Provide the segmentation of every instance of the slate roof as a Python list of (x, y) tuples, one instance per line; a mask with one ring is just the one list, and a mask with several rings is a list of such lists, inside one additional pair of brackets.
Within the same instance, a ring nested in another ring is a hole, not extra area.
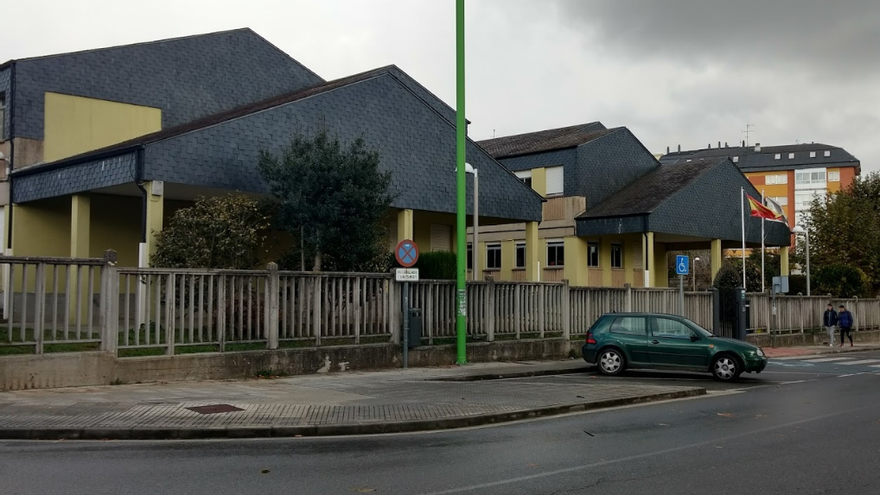
[[(849, 166), (860, 168), (860, 161), (844, 149), (836, 146), (819, 143), (771, 146), (762, 146), (760, 152), (756, 152), (754, 147), (731, 147), (693, 150), (669, 153), (660, 158), (661, 164), (679, 163), (698, 158), (730, 158), (737, 157), (736, 165), (745, 172), (752, 172), (764, 170), (790, 170), (795, 169)], [(830, 157), (824, 156), (825, 151), (830, 151)], [(810, 157), (810, 152), (816, 152), (816, 157)], [(794, 158), (788, 158), (790, 153), (794, 153)], [(774, 158), (777, 153), (781, 155), (779, 159)]]
[(143, 43), (22, 59), (7, 62), (0, 68), (15, 72), (15, 89), (6, 99), (15, 118), (13, 128), (16, 137), (42, 139), (44, 135), (44, 101), (46, 92), (58, 93), (159, 108), (162, 112), (162, 128), (172, 127), (256, 101), (323, 83), (323, 79), (250, 29), (244, 28), (233, 30)]
[(569, 148), (584, 144), (604, 135), (609, 132), (604, 125), (599, 122), (590, 123), (515, 135), (479, 141), (478, 144), (491, 155), (497, 159), (542, 152)]
[[(361, 137), (380, 154), (380, 169), (392, 171), (393, 207), (447, 213), (455, 212), (455, 175), (452, 170), (455, 159), (455, 128), (435, 102), (425, 101), (423, 91), (394, 67), (384, 67), (248, 105), (113, 146), (49, 164), (13, 171), (12, 194), (16, 203), (94, 190), (133, 181), (136, 174), (131, 161), (117, 161), (116, 157), (132, 155), (143, 146), (143, 180), (162, 180), (168, 183), (215, 189), (263, 194), (270, 192), (256, 169), (260, 152), (280, 153), (295, 133), (311, 134), (324, 127), (345, 143)], [(543, 199), (469, 139), (468, 162), (481, 169), (480, 212), (485, 218), (512, 221), (540, 221)], [(74, 184), (63, 177), (82, 173), (84, 178)], [(472, 211), (472, 191), (467, 194), (468, 210)], [(115, 168), (107, 173), (105, 166), (112, 160)], [(472, 190), (473, 181), (468, 180), (468, 189)]]
[(721, 160), (697, 159), (691, 162), (659, 167), (631, 183), (614, 195), (580, 215), (578, 219), (618, 217), (649, 214), (665, 203), (668, 199), (685, 189), (702, 175), (718, 165)]

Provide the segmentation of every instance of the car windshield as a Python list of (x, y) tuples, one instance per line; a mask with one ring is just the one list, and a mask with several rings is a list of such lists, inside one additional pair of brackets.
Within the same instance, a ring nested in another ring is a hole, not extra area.
[(693, 330), (702, 336), (707, 337), (716, 337), (712, 332), (705, 329), (699, 325), (687, 319), (687, 322)]

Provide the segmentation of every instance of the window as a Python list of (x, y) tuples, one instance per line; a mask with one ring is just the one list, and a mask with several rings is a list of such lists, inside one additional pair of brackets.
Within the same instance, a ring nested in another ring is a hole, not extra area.
[(611, 268), (623, 268), (623, 249), (621, 244), (611, 244)]
[(596, 267), (600, 266), (599, 259), (599, 244), (594, 242), (589, 242), (587, 249), (587, 265), (590, 267)]
[(796, 186), (802, 186), (813, 187), (813, 186), (825, 188), (826, 176), (824, 168), (819, 170), (809, 170), (797, 171), (795, 174), (795, 182)]
[(654, 337), (659, 337), (689, 339), (695, 333), (690, 328), (680, 321), (667, 318), (655, 318), (655, 324), (652, 332)]
[(501, 244), (488, 244), (486, 250), (487, 248), (487, 254), (486, 269), (491, 270), (497, 270), (501, 269)]
[(781, 154), (777, 153), (776, 155), (775, 153), (774, 159), (777, 160), (781, 159)]
[(765, 176), (765, 185), (782, 185), (788, 183), (788, 174), (775, 174), (773, 175), (769, 175)]
[(430, 224), (430, 243), (431, 251), (451, 251), (451, 226), (439, 224)]
[(815, 151), (811, 151), (809, 154), (810, 159), (811, 158), (815, 158), (816, 157), (816, 153)]
[(548, 167), (546, 170), (546, 196), (559, 196), (564, 194), (564, 181), (563, 166), (557, 166), (555, 167)]
[(547, 243), (547, 267), (560, 267), (564, 266), (564, 245), (562, 241), (551, 241)]
[(643, 317), (617, 317), (610, 327), (610, 332), (614, 333), (636, 335), (643, 336), (647, 336), (647, 330), (646, 319)]
[(739, 157), (738, 156), (734, 156), (732, 159), (733, 162), (736, 163), (739, 161)]
[(532, 176), (531, 169), (527, 171), (523, 171), (515, 172), (515, 175), (525, 184), (530, 187), (532, 187)]
[(805, 191), (795, 191), (795, 210), (799, 212), (802, 211), (809, 210), (812, 203), (815, 198), (824, 198), (823, 190), (809, 190)]
[(795, 153), (789, 153), (788, 155), (788, 159), (794, 159), (795, 155)]
[(829, 150), (825, 150), (823, 156), (826, 157), (830, 157), (831, 155), (831, 151)]
[(517, 243), (515, 247), (515, 268), (521, 269), (526, 267), (526, 247), (524, 243)]
[(829, 171), (827, 176), (828, 178), (828, 182), (840, 182), (840, 172), (838, 171)]
[(472, 271), (473, 267), (473, 248), (471, 244), (467, 244), (467, 253), (466, 257), (467, 269)]
[(786, 196), (781, 196), (777, 197), (769, 197), (767, 198), (777, 203), (778, 205), (783, 206), (787, 206), (788, 204), (788, 197)]

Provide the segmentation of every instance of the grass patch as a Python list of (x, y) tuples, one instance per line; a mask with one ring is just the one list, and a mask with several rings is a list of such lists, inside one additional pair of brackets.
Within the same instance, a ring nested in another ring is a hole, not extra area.
[(36, 350), (35, 346), (21, 345), (23, 346), (0, 345), (0, 356), (34, 354)]
[(263, 342), (254, 342), (252, 343), (227, 343), (225, 346), (225, 351), (227, 352), (244, 351), (267, 350), (267, 343)]
[(261, 370), (256, 373), (256, 377), (260, 379), (268, 379), (279, 378), (287, 376), (289, 374), (281, 370), (274, 370), (270, 369), (268, 370)]
[(96, 351), (100, 349), (100, 342), (94, 342), (80, 343), (70, 342), (72, 343), (44, 344), (44, 353), (80, 352), (89, 351)]
[(139, 348), (119, 349), (118, 353), (118, 357), (137, 357), (160, 356), (167, 354), (165, 348), (159, 347), (148, 347), (144, 348)]

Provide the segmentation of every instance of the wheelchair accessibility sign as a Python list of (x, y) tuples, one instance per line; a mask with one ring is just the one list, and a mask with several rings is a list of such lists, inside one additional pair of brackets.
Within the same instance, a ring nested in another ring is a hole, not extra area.
[(679, 275), (689, 275), (689, 256), (685, 255), (677, 255), (675, 260), (676, 274)]

